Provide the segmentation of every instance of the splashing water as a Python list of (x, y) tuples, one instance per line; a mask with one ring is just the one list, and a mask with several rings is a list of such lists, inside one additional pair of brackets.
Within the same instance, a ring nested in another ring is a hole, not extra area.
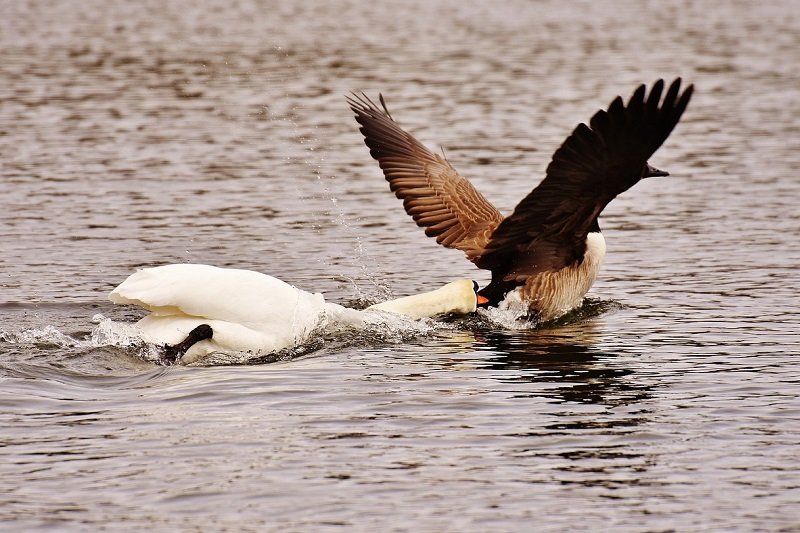
[(492, 325), (511, 330), (533, 330), (545, 327), (561, 325), (566, 325), (597, 316), (607, 312), (624, 308), (621, 303), (611, 300), (605, 300), (594, 298), (585, 298), (579, 307), (565, 311), (562, 315), (555, 319), (546, 322), (542, 322), (528, 317), (528, 308), (526, 304), (520, 297), (517, 291), (512, 291), (498, 307), (480, 308), (477, 312), (480, 317), (486, 320)]
[[(362, 312), (351, 310), (358, 313), (361, 319), (358, 324), (341, 316), (327, 313), (309, 335), (298, 337), (295, 345), (276, 352), (238, 351), (215, 352), (190, 363), (195, 366), (208, 366), (264, 363), (292, 359), (318, 350), (327, 345), (333, 345), (341, 348), (347, 346), (367, 346), (381, 344), (394, 344), (430, 334), (438, 330), (452, 328), (449, 324), (430, 319), (415, 320), (396, 314), (376, 311)], [(132, 349), (136, 356), (153, 363), (161, 363), (161, 347), (146, 343), (135, 323), (118, 322), (99, 314), (92, 319), (97, 324), (87, 340), (78, 340), (62, 334), (50, 326), (44, 330), (32, 330), (13, 336), (4, 336), (0, 332), (0, 339), (10, 342), (25, 343), (43, 339), (52, 343), (59, 342), (63, 346), (94, 348), (111, 346)]]

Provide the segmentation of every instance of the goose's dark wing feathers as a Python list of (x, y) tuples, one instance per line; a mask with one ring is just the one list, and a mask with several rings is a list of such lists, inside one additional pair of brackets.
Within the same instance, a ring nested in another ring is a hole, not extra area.
[(355, 115), (372, 157), (378, 161), (392, 191), (402, 200), (406, 211), (428, 236), (436, 238), (437, 242), (447, 247), (463, 250), (471, 261), (481, 253), (492, 232), (502, 220), (502, 214), (476, 190), (468, 180), (459, 175), (445, 158), (432, 152), (409, 134), (402, 130), (390, 116), (381, 96), (382, 110), (364, 95), (354, 94), (346, 99)]
[(555, 271), (583, 259), (588, 231), (597, 230), (597, 216), (612, 199), (641, 179), (648, 159), (668, 137), (688, 105), (694, 88), (691, 84), (681, 93), (681, 78), (676, 78), (661, 101), (665, 83), (659, 79), (648, 94), (644, 85), (639, 86), (626, 104), (617, 96), (606, 110), (598, 111), (587, 125), (580, 123), (553, 156), (544, 180), (518, 204), (513, 213), (505, 219), (467, 180), (458, 174), (445, 158), (433, 153), (397, 125), (389, 114), (381, 97), (382, 110), (364, 95), (353, 94), (348, 100), (373, 158), (378, 160), (393, 193), (403, 200), (405, 210), (426, 233), (444, 246), (462, 250), (478, 267), (491, 270), (493, 282), (480, 293), (492, 293), (501, 298), (507, 290), (539, 272)]
[(584, 258), (586, 234), (596, 226), (597, 217), (611, 199), (638, 182), (648, 160), (667, 138), (686, 108), (693, 91), (692, 84), (680, 93), (681, 79), (677, 78), (670, 86), (662, 102), (664, 81), (658, 79), (647, 96), (645, 85), (638, 87), (626, 105), (619, 96), (613, 100), (607, 110), (598, 111), (587, 125), (579, 124), (554, 155), (547, 169), (545, 179), (519, 203), (512, 214), (501, 222), (492, 234), (482, 253), (473, 260), (478, 267), (492, 270), (494, 281), (521, 282), (538, 272), (558, 270)]

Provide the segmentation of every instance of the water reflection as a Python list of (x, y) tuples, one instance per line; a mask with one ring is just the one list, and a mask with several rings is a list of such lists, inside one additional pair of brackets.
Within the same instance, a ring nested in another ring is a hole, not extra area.
[[(652, 395), (648, 386), (638, 382), (635, 378), (633, 370), (621, 365), (615, 354), (598, 349), (597, 345), (603, 331), (602, 326), (595, 318), (550, 329), (509, 331), (505, 330), (490, 330), (476, 333), (476, 343), (495, 353), (485, 368), (504, 371), (500, 379), (507, 382), (544, 382), (559, 385), (554, 389), (548, 389), (547, 394), (552, 395), (559, 401), (606, 405), (612, 407), (637, 403), (649, 399)], [(587, 422), (590, 426), (595, 422)]]
[[(600, 318), (593, 318), (542, 330), (503, 331), (495, 330), (476, 333), (476, 341), (495, 354), (484, 368), (500, 372), (499, 380), (508, 383), (524, 383), (541, 385), (524, 389), (515, 395), (516, 399), (546, 397), (556, 406), (550, 411), (537, 412), (531, 418), (529, 431), (507, 435), (522, 443), (512, 457), (549, 465), (549, 474), (563, 486), (575, 485), (623, 491), (649, 484), (641, 479), (658, 464), (658, 454), (635, 451), (627, 441), (652, 422), (649, 408), (644, 404), (653, 397), (652, 385), (639, 381), (634, 370), (623, 364), (616, 354), (599, 349), (600, 340), (607, 333)], [(549, 446), (543, 448), (538, 444), (543, 440), (549, 442)], [(606, 497), (621, 497), (606, 493)]]

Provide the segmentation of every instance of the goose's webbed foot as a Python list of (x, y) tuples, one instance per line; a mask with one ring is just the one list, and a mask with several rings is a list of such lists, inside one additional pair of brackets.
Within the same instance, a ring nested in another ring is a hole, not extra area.
[(213, 334), (212, 328), (206, 324), (201, 324), (189, 332), (185, 340), (177, 344), (164, 346), (161, 358), (162, 363), (169, 365), (173, 364), (181, 357), (195, 344), (200, 341), (212, 338)]

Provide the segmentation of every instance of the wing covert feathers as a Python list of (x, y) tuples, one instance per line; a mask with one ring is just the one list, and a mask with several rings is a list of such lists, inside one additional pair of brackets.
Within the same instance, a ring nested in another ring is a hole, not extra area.
[(406, 211), (429, 237), (435, 237), (439, 245), (464, 251), (469, 259), (473, 260), (482, 250), (494, 228), (501, 222), (502, 216), (497, 209), (451, 166), (445, 158), (430, 151), (412, 136), (400, 128), (390, 116), (381, 95), (382, 110), (365, 95), (352, 94), (347, 100), (354, 113), (372, 157), (377, 160), (392, 191), (402, 200)]

